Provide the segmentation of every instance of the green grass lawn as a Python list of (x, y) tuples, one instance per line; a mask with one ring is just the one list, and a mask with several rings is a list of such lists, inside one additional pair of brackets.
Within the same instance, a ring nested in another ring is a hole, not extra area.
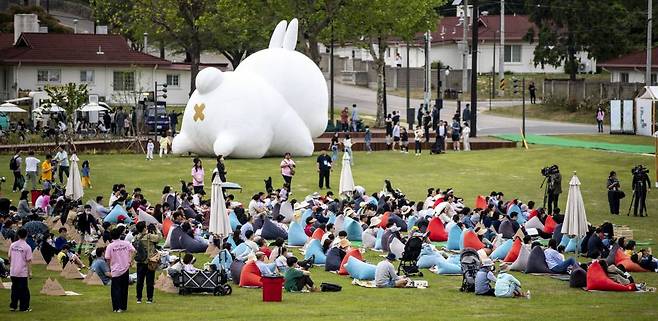
[[(531, 119), (538, 119), (555, 121), (591, 124), (595, 126), (596, 122), (593, 112), (587, 111), (570, 112), (565, 109), (557, 109), (547, 105), (539, 104), (533, 104), (526, 103), (526, 118)], [(521, 105), (517, 106), (493, 108), (492, 110), (484, 111), (487, 113), (500, 116), (517, 118), (521, 118), (523, 114)]]
[(646, 136), (626, 135), (611, 135), (603, 134), (599, 135), (579, 134), (575, 134), (573, 135), (556, 135), (559, 137), (578, 140), (587, 141), (591, 141), (608, 143), (621, 144), (644, 145), (655, 145), (656, 138)]
[[(485, 298), (459, 292), (461, 277), (434, 275), (426, 270), (424, 279), (429, 280), (430, 288), (423, 290), (366, 289), (350, 285), (350, 279), (324, 272), (322, 268), (314, 268), (312, 272), (314, 281), (336, 283), (344, 286), (341, 293), (285, 294), (282, 303), (262, 303), (260, 290), (234, 288), (233, 294), (227, 298), (204, 295), (180, 296), (156, 291), (155, 305), (135, 304), (134, 287), (130, 288), (129, 311), (122, 314), (111, 314), (109, 288), (87, 286), (77, 280), (64, 280), (56, 273), (46, 271), (44, 266), (36, 266), (31, 284), (33, 313), (25, 314), (10, 314), (6, 309), (9, 299), (9, 291), (0, 289), (1, 320), (143, 320), (147, 319), (170, 320), (226, 320), (230, 319), (245, 320), (319, 319), (334, 320), (390, 320), (411, 319), (415, 320), (496, 319), (500, 320), (555, 319), (586, 319), (618, 320), (632, 314), (632, 320), (657, 320), (658, 314), (656, 294), (590, 293), (568, 287), (568, 282), (513, 272), (532, 293), (532, 300)], [(609, 170), (617, 170), (628, 197), (621, 202), (624, 215), (630, 200), (630, 168), (638, 164), (648, 165), (654, 178), (653, 157), (581, 149), (532, 146), (529, 150), (518, 148), (432, 156), (425, 154), (419, 157), (393, 152), (355, 153), (354, 179), (371, 193), (381, 190), (385, 177), (414, 200), (424, 199), (426, 187), (454, 188), (471, 206), (477, 194), (487, 194), (493, 190), (505, 192), (507, 198), (542, 201), (540, 168), (554, 163), (559, 165), (564, 175), (564, 192), (559, 203), (564, 208), (571, 171), (577, 171), (580, 178), (589, 221), (595, 225), (607, 220), (617, 224), (627, 224), (634, 230), (636, 239), (655, 243), (658, 238), (658, 212), (658, 197), (653, 189), (648, 196), (649, 218), (609, 216), (604, 184)], [(172, 184), (178, 189), (178, 179), (190, 180), (191, 159), (187, 157), (170, 157), (147, 162), (142, 155), (80, 155), (81, 160), (90, 159), (94, 189), (86, 191), (85, 199), (99, 194), (108, 197), (112, 183), (123, 182), (130, 188), (140, 186), (148, 199), (158, 202), (163, 184)], [(258, 160), (227, 160), (228, 179), (242, 184), (244, 191), (236, 194), (238, 199), (246, 203), (252, 194), (263, 189), (263, 179), (272, 175), (275, 187), (281, 185), (282, 180), (278, 173), (278, 157)], [(293, 183), (293, 197), (300, 198), (316, 190), (315, 158), (296, 158), (298, 170)], [(38, 294), (47, 276), (55, 276), (65, 288), (83, 294), (77, 297), (49, 297)], [(658, 287), (658, 275), (654, 273), (634, 273), (636, 280)], [(332, 176), (332, 187), (337, 188), (341, 169), (338, 165)], [(381, 260), (377, 253), (368, 251), (365, 257), (371, 263)], [(6, 182), (2, 193), (15, 201), (18, 194), (6, 193), (12, 182)], [(204, 157), (209, 183), (212, 160)], [(0, 163), (8, 163), (8, 155), (0, 156)], [(4, 165), (0, 175), (10, 177)], [(201, 255), (197, 265), (209, 260)]]

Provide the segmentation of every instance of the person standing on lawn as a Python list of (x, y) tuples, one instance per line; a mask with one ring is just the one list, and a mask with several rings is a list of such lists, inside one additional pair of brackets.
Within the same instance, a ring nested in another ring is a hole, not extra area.
[(414, 132), (415, 151), (415, 155), (418, 156), (421, 154), (422, 150), (422, 146), (423, 130), (422, 128), (419, 124)]
[(330, 184), (330, 173), (332, 170), (332, 161), (331, 157), (327, 154), (325, 150), (323, 149), (320, 154), (317, 158), (317, 169), (319, 177), (319, 188), (322, 189), (325, 185), (327, 189), (331, 189)]
[(129, 270), (133, 256), (136, 251), (131, 243), (120, 239), (123, 229), (115, 228), (111, 233), (112, 242), (106, 247), (105, 258), (108, 262), (110, 266), (110, 272), (112, 277), (111, 284), (111, 297), (113, 312), (120, 313), (127, 310), (127, 306), (129, 285)]
[(142, 247), (146, 250), (146, 256), (137, 260), (137, 276), (136, 295), (138, 304), (142, 302), (142, 292), (145, 281), (146, 283), (147, 303), (149, 304), (153, 303), (155, 272), (156, 271), (149, 268), (149, 261), (157, 252), (156, 245), (163, 239), (156, 227), (152, 223), (146, 226), (146, 222), (142, 221), (136, 224), (137, 234), (135, 240), (140, 242)]
[(596, 115), (597, 125), (598, 131), (599, 133), (603, 133), (603, 123), (605, 116), (605, 111), (600, 107), (598, 107)]
[(205, 172), (202, 166), (202, 161), (198, 158), (194, 158), (193, 162), (194, 162), (193, 168), (192, 168), (191, 172), (193, 187), (194, 194), (204, 194), (204, 182)]
[(295, 174), (295, 170), (296, 164), (292, 159), (291, 157), (291, 153), (287, 152), (284, 155), (284, 159), (282, 160), (280, 164), (281, 174), (285, 183), (288, 183), (289, 186), (292, 187), (292, 179)]
[(22, 161), (21, 154), (21, 150), (17, 149), (15, 153), (12, 157), (10, 161), (10, 169), (12, 172), (14, 177), (14, 181), (12, 189), (13, 192), (21, 191), (24, 183), (24, 179), (21, 173), (21, 167)]
[(46, 159), (41, 165), (41, 181), (42, 179), (44, 189), (48, 189), (50, 188), (54, 178), (53, 175), (53, 167), (51, 161), (52, 161), (52, 157), (49, 153), (47, 156), (46, 154)]
[(10, 310), (13, 311), (30, 312), (30, 293), (28, 285), (28, 278), (32, 277), (31, 265), (32, 257), (32, 250), (26, 241), (28, 231), (22, 228), (17, 231), (18, 240), (10, 245), (8, 254), (10, 263), (10, 277), (12, 282), (11, 291), (11, 295)]

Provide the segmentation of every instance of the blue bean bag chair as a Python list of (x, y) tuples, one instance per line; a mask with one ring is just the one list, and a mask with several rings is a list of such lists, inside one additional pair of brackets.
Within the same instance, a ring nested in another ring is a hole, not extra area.
[(565, 252), (574, 253), (575, 253), (578, 248), (578, 246), (577, 237), (576, 239), (575, 237), (570, 239), (565, 249)]
[(519, 217), (521, 214), (521, 210), (519, 206), (517, 205), (513, 205), (508, 208), (507, 213), (508, 216), (511, 215), (512, 212), (516, 212), (518, 215)]
[(237, 247), (236, 243), (235, 242), (232, 237), (227, 237), (226, 239), (225, 237), (225, 242), (231, 244), (231, 249), (233, 249)]
[(530, 252), (526, 266), (525, 273), (553, 273), (548, 267), (545, 259), (544, 250), (539, 246), (535, 246)]
[[(371, 249), (375, 247), (376, 239), (376, 235), (374, 235), (369, 231), (371, 230), (364, 230), (362, 234), (361, 240), (362, 242), (362, 247), (366, 249)], [(377, 234), (379, 230), (378, 228), (377, 232)]]
[(232, 230), (235, 231), (237, 227), (237, 226), (241, 225), (234, 211), (231, 211), (229, 214), (229, 220)]
[(325, 264), (325, 271), (338, 271), (340, 268), (341, 263), (346, 253), (337, 247), (333, 247), (327, 252)]
[(183, 249), (187, 252), (192, 253), (202, 253), (206, 251), (208, 245), (200, 240), (197, 240), (190, 236), (186, 233), (180, 227), (176, 227), (171, 231), (170, 244), (171, 249)]
[(119, 205), (114, 206), (112, 209), (104, 219), (103, 222), (108, 222), (114, 224), (118, 223), (118, 217), (120, 216), (124, 216), (123, 224), (124, 223), (128, 225), (132, 223), (133, 222), (132, 220), (125, 209)]
[(453, 225), (451, 229), (448, 232), (448, 238), (447, 245), (446, 245), (448, 250), (458, 250), (460, 249), (462, 229), (457, 225)]
[(301, 219), (299, 223), (302, 224), (306, 224), (306, 220), (307, 218), (312, 216), (313, 214), (312, 209), (306, 209), (302, 214)]
[(263, 224), (261, 232), (261, 237), (267, 240), (276, 240), (277, 238), (288, 239), (288, 233), (283, 229), (278, 226), (268, 218), (265, 218)]
[(525, 216), (521, 213), (519, 213), (517, 217), (517, 222), (521, 225), (525, 224), (526, 220), (527, 221)]
[(558, 246), (564, 246), (566, 252), (566, 249), (571, 239), (569, 236), (565, 235), (563, 236), (561, 236), (561, 238), (559, 242)]
[(345, 267), (351, 277), (355, 279), (362, 280), (374, 280), (375, 278), (376, 266), (365, 262), (361, 261), (353, 256), (350, 256), (347, 261)]
[(322, 246), (319, 240), (315, 239), (312, 239), (306, 248), (304, 259), (307, 260), (312, 256), (315, 255), (314, 262), (314, 264), (325, 264), (327, 258), (323, 251)]
[(231, 253), (237, 258), (244, 258), (253, 250), (245, 243), (240, 243), (239, 245), (232, 249)]
[(447, 258), (447, 262), (453, 264), (458, 265), (462, 264), (460, 262), (460, 255), (458, 254), (454, 254), (456, 255), (452, 255)]
[(407, 223), (399, 216), (395, 214), (392, 213), (389, 215), (388, 222), (392, 222), (397, 226), (399, 227), (401, 232), (406, 232), (408, 229)]
[(254, 222), (252, 225), (253, 226), (253, 230), (256, 231), (262, 228), (264, 223), (264, 221), (266, 218), (265, 219), (263, 215), (259, 215), (255, 217)]
[(225, 271), (229, 271), (233, 261), (232, 255), (230, 254), (228, 250), (224, 249), (219, 252), (218, 255), (215, 256), (211, 262), (211, 264), (215, 265), (215, 267), (219, 270), (223, 269)]
[(331, 223), (331, 224), (335, 224), (336, 218), (336, 214), (334, 213), (330, 213), (328, 217), (328, 224)]
[(242, 270), (245, 264), (244, 262), (238, 260), (234, 260), (236, 261), (233, 261), (230, 267), (230, 275), (232, 280), (234, 284), (239, 284)]
[(415, 215), (411, 215), (407, 220), (407, 223), (406, 221), (408, 228), (409, 228), (413, 227), (418, 219)]
[(289, 226), (288, 235), (287, 237), (289, 246), (303, 246), (306, 242), (308, 238), (303, 229), (300, 223), (293, 221)]
[(433, 266), (439, 265), (439, 262), (444, 262), (446, 258), (444, 258), (439, 254), (433, 253), (435, 254), (427, 255), (422, 255), (417, 262), (418, 267), (421, 268), (430, 268)]
[(382, 242), (384, 231), (384, 229), (379, 229), (377, 233), (376, 238), (374, 249), (377, 250), (382, 250)]
[(441, 275), (450, 274), (462, 274), (461, 267), (457, 264), (453, 264), (447, 261), (438, 261), (437, 269), (436, 273)]
[(361, 241), (362, 239), (362, 235), (363, 231), (359, 222), (351, 218), (347, 217), (346, 219), (345, 217), (344, 228), (348, 235), (347, 236), (348, 240), (353, 241)]
[(513, 244), (513, 239), (509, 239), (505, 241), (494, 250), (490, 256), (490, 259), (495, 260), (503, 260), (506, 256), (510, 250)]
[(562, 223), (558, 224), (553, 232), (552, 237), (552, 239), (555, 239), (558, 244), (561, 244), (563, 235), (561, 231), (562, 227)]

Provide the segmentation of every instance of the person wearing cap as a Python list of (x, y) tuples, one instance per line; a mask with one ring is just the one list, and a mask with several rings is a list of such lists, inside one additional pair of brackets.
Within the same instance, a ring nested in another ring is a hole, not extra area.
[(311, 216), (306, 218), (306, 225), (304, 229), (305, 234), (310, 237), (312, 236), (314, 228), (314, 224), (317, 220), (313, 217)]
[(396, 261), (396, 255), (393, 253), (388, 253), (385, 260), (378, 263), (376, 267), (375, 278), (375, 283), (378, 288), (404, 288), (408, 282), (408, 278), (404, 277), (398, 276), (392, 262)]
[(478, 295), (491, 296), (495, 296), (495, 290), (491, 286), (491, 282), (496, 282), (496, 278), (492, 271), (495, 269), (492, 259), (488, 259), (483, 260), (481, 268), (477, 272), (475, 280), (475, 294)]

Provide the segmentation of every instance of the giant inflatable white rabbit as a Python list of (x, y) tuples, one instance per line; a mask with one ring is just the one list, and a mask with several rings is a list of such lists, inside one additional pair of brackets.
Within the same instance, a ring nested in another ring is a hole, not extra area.
[(215, 68), (204, 68), (196, 77), (196, 89), (188, 101), (183, 117), (181, 132), (173, 140), (172, 148), (174, 153), (192, 152), (202, 155), (221, 155), (239, 158), (259, 158), (266, 156), (282, 155), (287, 152), (300, 156), (310, 156), (314, 149), (312, 138), (321, 135), (327, 124), (327, 86), (321, 71), (313, 61), (295, 49), (297, 38), (298, 21), (294, 18), (289, 25), (283, 20), (276, 26), (270, 41), (269, 48), (261, 50), (249, 56), (232, 72), (222, 72)]

